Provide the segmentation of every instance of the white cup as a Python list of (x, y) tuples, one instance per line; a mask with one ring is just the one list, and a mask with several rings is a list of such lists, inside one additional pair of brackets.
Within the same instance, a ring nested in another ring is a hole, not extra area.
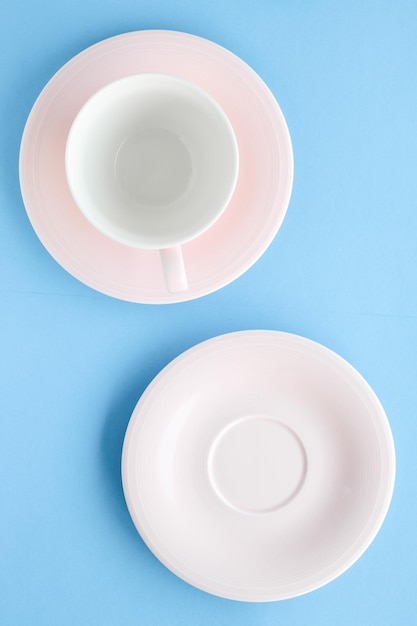
[(122, 244), (144, 249), (159, 249), (167, 288), (171, 292), (188, 289), (181, 248), (182, 244), (200, 235), (214, 224), (228, 205), (236, 184), (239, 160), (237, 143), (231, 124), (222, 109), (212, 97), (191, 82), (167, 74), (147, 73), (125, 77), (106, 86), (93, 95), (80, 110), (71, 127), (66, 146), (66, 174), (70, 190), (77, 205), (86, 218), (101, 232)]

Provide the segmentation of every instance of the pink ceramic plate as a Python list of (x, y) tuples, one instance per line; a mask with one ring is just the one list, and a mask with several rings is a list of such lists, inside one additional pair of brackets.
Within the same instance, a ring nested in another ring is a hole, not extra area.
[[(37, 234), (48, 251), (71, 274), (92, 288), (118, 298), (141, 303), (168, 303), (196, 298), (217, 290), (238, 277), (259, 258), (274, 238), (285, 216), (292, 188), (293, 160), (290, 137), (282, 112), (268, 88), (253, 70), (234, 54), (207, 40), (181, 32), (155, 30), (128, 33), (105, 40), (85, 50), (65, 65), (47, 84), (32, 109), (23, 135), (20, 158), (20, 177), (22, 194), (28, 215)], [(240, 154), (240, 173), (234, 196), (221, 219), (206, 233), (184, 246), (183, 251), (189, 282), (188, 292), (171, 294), (167, 292), (162, 274), (158, 251), (137, 250), (110, 240), (92, 227), (74, 204), (65, 178), (64, 155), (67, 136), (71, 125), (80, 108), (93, 93), (111, 81), (139, 72), (159, 72), (168, 73), (193, 81), (216, 99), (230, 119), (237, 137)]]
[(159, 374), (144, 393), (134, 411), (126, 433), (122, 462), (123, 485), (127, 504), (136, 527), (154, 554), (179, 577), (204, 590), (231, 599), (250, 601), (272, 601), (296, 596), (320, 587), (342, 573), (358, 559), (374, 539), (388, 511), (394, 483), (395, 455), (390, 427), (381, 404), (367, 383), (352, 366), (327, 348), (299, 336), (272, 331), (247, 331), (224, 335), (198, 345), (178, 357)]

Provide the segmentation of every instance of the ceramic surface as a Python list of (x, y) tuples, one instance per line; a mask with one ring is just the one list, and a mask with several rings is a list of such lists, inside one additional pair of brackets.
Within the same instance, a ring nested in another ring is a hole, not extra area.
[[(28, 215), (38, 236), (51, 255), (71, 274), (92, 288), (117, 298), (144, 303), (168, 303), (193, 299), (215, 291), (233, 281), (256, 262), (273, 240), (284, 218), (291, 194), (293, 177), (293, 156), (288, 128), (279, 106), (267, 86), (251, 68), (231, 52), (207, 40), (180, 32), (155, 30), (134, 32), (104, 40), (82, 52), (66, 64), (47, 84), (33, 107), (25, 128), (20, 153), (20, 178), (22, 194)], [(161, 270), (158, 251), (133, 249), (108, 238), (94, 228), (79, 211), (68, 188), (65, 172), (65, 148), (70, 127), (81, 108), (93, 94), (111, 82), (130, 75), (144, 72), (161, 72), (188, 80), (204, 90), (217, 101), (232, 124), (239, 148), (239, 174), (235, 191), (226, 211), (208, 231), (182, 247), (188, 278), (188, 290), (182, 293), (168, 294)]]
[(159, 249), (161, 253), (161, 271), (165, 275), (168, 292), (187, 290), (188, 286), (181, 245), (200, 235), (215, 223), (227, 207), (235, 187), (238, 173), (238, 148), (232, 126), (217, 102), (194, 84), (174, 76), (160, 73), (140, 73), (110, 83), (93, 95), (81, 109), (71, 127), (66, 146), (65, 160), (67, 181), (75, 202), (86, 218), (104, 234), (122, 244), (143, 249)]
[(395, 473), (395, 451), (389, 423), (379, 400), (361, 375), (338, 355), (323, 346), (299, 336), (273, 331), (244, 331), (218, 337), (193, 347), (176, 359), (157, 376), (140, 399), (128, 426), (123, 450), (122, 471), (126, 501), (136, 527), (151, 550), (173, 572), (196, 587), (226, 598), (248, 601), (270, 601), (294, 597), (316, 589), (340, 575), (360, 557), (374, 539), (386, 515), (392, 495)]
[(201, 234), (219, 218), (232, 196), (238, 173), (238, 153), (236, 139), (229, 121), (215, 101), (192, 83), (169, 75), (157, 73), (141, 73), (113, 82), (94, 94), (82, 108), (71, 127), (66, 148), (66, 169), (69, 186), (77, 205), (91, 223), (108, 236), (123, 244), (146, 249), (157, 249), (178, 246)]

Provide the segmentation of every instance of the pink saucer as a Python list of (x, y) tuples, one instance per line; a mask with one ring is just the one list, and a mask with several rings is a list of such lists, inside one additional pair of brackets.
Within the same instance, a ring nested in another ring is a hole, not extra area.
[[(274, 97), (259, 76), (243, 61), (227, 50), (207, 40), (181, 32), (151, 30), (128, 33), (105, 40), (80, 53), (57, 72), (40, 94), (30, 114), (23, 134), (20, 156), (20, 180), (23, 199), (30, 220), (40, 240), (53, 257), (72, 275), (92, 288), (111, 296), (133, 302), (162, 304), (190, 300), (211, 293), (236, 279), (256, 262), (273, 240), (284, 218), (291, 194), (293, 177), (293, 157), (290, 137), (284, 117)], [(205, 233), (182, 248), (189, 281), (189, 291), (172, 294), (167, 292), (160, 265), (159, 252), (130, 248), (109, 239), (93, 228), (77, 208), (70, 194), (65, 175), (64, 156), (68, 131), (79, 109), (92, 94), (108, 83), (125, 76), (141, 72), (159, 72), (168, 73), (190, 80), (204, 89), (218, 101), (231, 121), (238, 141), (240, 156), (240, 173), (234, 196), (221, 219)]]
[(383, 408), (371, 387), (349, 363), (326, 347), (300, 336), (274, 331), (256, 330), (230, 333), (207, 340), (179, 355), (158, 374), (140, 398), (127, 428), (122, 453), (122, 481), (127, 505), (137, 530), (156, 557), (180, 578), (207, 592), (230, 599), (251, 602), (275, 601), (299, 596), (329, 583), (354, 564), (374, 540), (388, 512), (395, 481), (395, 450), (391, 429)]

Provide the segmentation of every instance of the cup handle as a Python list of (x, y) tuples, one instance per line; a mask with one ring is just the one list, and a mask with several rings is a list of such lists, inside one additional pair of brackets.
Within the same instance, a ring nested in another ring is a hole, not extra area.
[(181, 247), (177, 246), (160, 250), (160, 255), (166, 286), (169, 292), (174, 293), (184, 291), (188, 289), (188, 283), (184, 263)]

